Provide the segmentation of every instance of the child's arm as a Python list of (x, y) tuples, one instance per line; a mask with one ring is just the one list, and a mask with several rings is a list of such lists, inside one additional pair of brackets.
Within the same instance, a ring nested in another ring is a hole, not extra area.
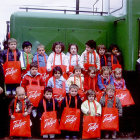
[(86, 53), (83, 52), (80, 58), (80, 64), (79, 62), (81, 69), (85, 70), (84, 65), (84, 54)]
[(84, 84), (83, 82), (84, 89), (85, 91), (89, 90), (88, 83), (88, 77), (85, 77)]
[(26, 91), (26, 86), (29, 84), (27, 78), (26, 77), (28, 76), (24, 75), (20, 84)]
[(90, 110), (89, 112), (89, 107), (87, 106), (88, 104), (88, 100), (84, 101), (81, 105), (81, 111), (86, 115), (91, 114)]
[(47, 71), (51, 71), (51, 68), (53, 64), (54, 57), (54, 53), (51, 53), (48, 58), (47, 61)]
[(101, 116), (101, 110), (102, 112), (101, 108), (101, 104), (97, 102), (96, 101), (97, 111), (96, 116)]
[(65, 81), (65, 87), (66, 93), (69, 93), (69, 87), (67, 81)]
[(52, 77), (48, 80), (47, 87), (51, 87), (54, 88), (53, 81), (53, 77)]
[[(100, 90), (104, 90), (105, 88), (102, 82), (102, 80), (100, 74), (98, 76), (98, 86)], [(113, 81), (113, 83), (114, 83), (114, 82)]]
[(123, 112), (123, 109), (119, 98), (117, 96), (116, 99), (116, 108), (118, 108), (119, 117), (121, 117)]
[(33, 106), (29, 99), (26, 99), (27, 110), (28, 111), (24, 112), (23, 116), (25, 117), (31, 113)]
[(33, 58), (33, 62), (36, 62), (37, 64), (37, 53), (36, 53)]
[(110, 74), (110, 84), (114, 85), (114, 81), (112, 76)]
[(13, 99), (10, 104), (9, 107), (9, 115), (13, 121), (15, 118), (14, 114), (13, 116), (14, 109), (14, 105), (15, 99)]
[(100, 59), (98, 54), (96, 52), (96, 60), (97, 70), (100, 70)]
[(40, 83), (40, 86), (46, 86), (46, 83), (41, 75), (40, 76), (40, 81), (39, 79)]
[(41, 118), (41, 117), (44, 111), (43, 102), (43, 101), (42, 99), (39, 103), (37, 110), (39, 118), (40, 120)]

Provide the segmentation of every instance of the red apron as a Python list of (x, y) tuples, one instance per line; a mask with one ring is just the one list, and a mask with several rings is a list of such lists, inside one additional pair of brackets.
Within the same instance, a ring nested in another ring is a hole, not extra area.
[(106, 94), (105, 101), (105, 107), (103, 107), (102, 112), (101, 126), (101, 130), (108, 130), (115, 131), (119, 131), (119, 123), (118, 110), (119, 109), (115, 108), (116, 104), (116, 98), (114, 95), (114, 99), (113, 108), (108, 108), (107, 105), (107, 101), (108, 97)]
[[(83, 103), (86, 99), (86, 94), (83, 92), (82, 87), (81, 76), (79, 77), (80, 79), (80, 87), (78, 91), (78, 93)], [(75, 74), (74, 76), (74, 85), (75, 83)]]
[(94, 64), (90, 64), (89, 61), (89, 52), (87, 52), (87, 63), (84, 63), (84, 66), (85, 70), (89, 70), (87, 69), (91, 66), (93, 66), (97, 68), (96, 61), (96, 55), (95, 51), (93, 51), (94, 59)]
[[(100, 117), (92, 116), (88, 115), (90, 116), (84, 116), (83, 126), (82, 139), (96, 138), (100, 138), (101, 133), (100, 132)], [(95, 103), (95, 101), (93, 101), (94, 106), (95, 110), (95, 115), (97, 112), (97, 107)], [(88, 100), (89, 109), (90, 111), (90, 104)]]
[[(69, 69), (68, 78), (69, 76), (69, 75), (73, 73), (74, 66), (71, 65), (71, 60), (72, 54), (70, 54), (70, 58), (69, 62), (70, 60), (69, 65)], [(78, 65), (78, 55), (76, 53), (76, 65)]]
[[(116, 89), (116, 95), (120, 100), (123, 107), (129, 105), (134, 105), (135, 104), (129, 90), (128, 89), (122, 90), (124, 89)], [(123, 88), (124, 86), (124, 79), (123, 81)]]
[(63, 75), (64, 78), (67, 79), (68, 79), (68, 77), (66, 73), (66, 67), (68, 66), (64, 65), (63, 66), (62, 59), (62, 54), (60, 52), (60, 57), (61, 65), (55, 65), (55, 61), (56, 53), (54, 55), (54, 59), (53, 63), (51, 76), (53, 76), (53, 68), (57, 66), (61, 67)]
[(58, 102), (60, 109), (61, 107), (61, 105), (62, 101), (66, 95), (65, 84), (64, 80), (62, 83), (63, 88), (62, 89), (60, 88), (56, 88), (56, 83), (55, 82), (56, 80), (54, 76), (53, 77), (54, 85), (53, 92), (53, 96)]
[(32, 103), (34, 107), (38, 107), (38, 105), (40, 101), (43, 97), (44, 90), (44, 86), (40, 86), (39, 81), (38, 79), (38, 85), (33, 85), (31, 84), (32, 82), (31, 78), (29, 81), (29, 85), (27, 86), (26, 87), (27, 94), (28, 98)]
[(66, 100), (66, 106), (63, 111), (60, 123), (60, 130), (75, 131), (79, 131), (80, 121), (80, 109), (77, 109), (77, 96), (75, 96), (75, 108), (71, 108), (69, 107), (71, 101), (71, 97), (70, 95), (69, 105), (68, 104), (67, 97), (65, 98)]
[(46, 107), (46, 102), (43, 98), (43, 103), (44, 111), (45, 111), (42, 116), (41, 119), (41, 135), (52, 134), (59, 134), (61, 133), (59, 129), (59, 123), (57, 117), (57, 112), (55, 110), (55, 103), (53, 98), (53, 111), (51, 111), (47, 112)]
[(112, 70), (115, 70), (117, 68), (121, 68), (122, 70), (122, 66), (120, 65), (118, 60), (117, 59), (117, 64), (113, 64), (113, 55), (111, 55), (111, 58)]
[(15, 120), (12, 120), (11, 118), (10, 123), (10, 136), (14, 136), (25, 137), (31, 137), (30, 122), (30, 115), (27, 115), (25, 118), (23, 115), (24, 111), (24, 99), (22, 102), (22, 111), (23, 113), (15, 113), (17, 99), (15, 99), (14, 107), (14, 111), (13, 115), (15, 116)]
[(21, 62), (20, 61), (16, 61), (16, 50), (12, 52), (14, 52), (14, 61), (8, 61), (9, 48), (7, 51), (7, 57), (6, 61), (3, 65), (4, 72), (5, 78), (5, 83), (8, 84), (17, 84), (21, 82)]

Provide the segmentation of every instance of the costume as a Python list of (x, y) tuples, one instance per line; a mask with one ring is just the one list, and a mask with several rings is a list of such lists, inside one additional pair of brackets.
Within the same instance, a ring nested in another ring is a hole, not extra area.
[[(76, 84), (80, 89), (82, 83), (82, 88), (83, 90), (84, 77), (84, 76), (85, 75), (81, 74), (80, 77), (75, 76), (74, 74), (71, 74), (69, 78), (68, 77), (67, 81), (69, 88), (71, 84)], [(80, 78), (81, 76), (81, 84), (80, 82)]]
[(106, 85), (110, 84), (114, 85), (114, 81), (112, 76), (110, 74), (108, 80), (107, 78), (103, 78), (102, 75), (99, 74), (98, 77), (98, 86), (100, 90), (104, 90), (102, 89), (106, 88)]
[[(25, 96), (24, 101), (24, 112), (28, 112), (28, 114), (30, 114), (32, 110), (33, 105), (32, 104), (29, 99)], [(15, 111), (15, 113), (22, 113), (23, 112), (22, 109), (22, 105), (23, 107), (22, 101), (17, 99)], [(15, 99), (13, 99), (10, 104), (9, 107), (9, 116), (11, 116), (14, 112), (14, 107)]]
[[(36, 52), (33, 58), (33, 62), (36, 62), (37, 64), (37, 53), (38, 55), (39, 63), (39, 67), (45, 67), (46, 65), (44, 58), (44, 55), (41, 55)], [(48, 59), (48, 55), (45, 53), (44, 53), (46, 57), (46, 61)]]
[[(87, 63), (87, 51), (85, 50), (82, 54), (80, 58), (80, 64), (81, 68), (84, 68), (84, 64)], [(95, 63), (97, 66), (98, 71), (100, 68), (100, 60), (99, 56), (96, 52), (97, 51), (94, 51), (95, 53), (96, 59)], [(95, 60), (93, 53), (89, 53), (89, 64), (94, 64), (94, 58)]]
[[(67, 67), (66, 68), (66, 72), (70, 71), (69, 70), (69, 68), (68, 61), (66, 56), (62, 51), (61, 53), (59, 54), (56, 53), (56, 57), (55, 54), (55, 52), (52, 52), (49, 56), (47, 62), (47, 71), (51, 71), (53, 69), (51, 68), (53, 65), (61, 65), (61, 63), (60, 54), (63, 56), (62, 57), (62, 65), (66, 65)], [(54, 55), (55, 57), (55, 63), (56, 64), (53, 64), (54, 60)]]
[(98, 89), (97, 81), (97, 77), (92, 78), (88, 75), (84, 77), (86, 78), (85, 79), (83, 84), (85, 92), (86, 91), (90, 89), (95, 90), (97, 91)]
[[(22, 70), (25, 70), (27, 66), (27, 53), (22, 50), (20, 53), (21, 53), (20, 57), (21, 65)], [(33, 55), (30, 53), (28, 53), (28, 55), (29, 65), (31, 63), (33, 59)]]
[(32, 84), (37, 85), (38, 85), (38, 81), (39, 79), (40, 86), (45, 86), (46, 84), (43, 78), (41, 77), (43, 76), (39, 73), (37, 73), (35, 77), (32, 76), (29, 70), (27, 73), (27, 74), (24, 75), (21, 82), (21, 86), (26, 90), (26, 86), (29, 85), (29, 80), (31, 79), (32, 80)]
[[(89, 116), (88, 115), (87, 113), (89, 110), (88, 100), (87, 100), (83, 102), (81, 106), (81, 110), (84, 114), (85, 115)], [(97, 115), (95, 114), (95, 110), (93, 102), (90, 102), (90, 106), (91, 114), (89, 115), (93, 116)], [(100, 114), (101, 116), (101, 106), (99, 102), (98, 104), (98, 102), (94, 100), (97, 108), (97, 114)]]
[(116, 89), (126, 89), (126, 86), (125, 81), (122, 77), (120, 80), (118, 80), (114, 78), (113, 77), (114, 83), (114, 85)]
[[(62, 89), (63, 88), (62, 83), (64, 80), (65, 82), (65, 87), (66, 93), (69, 93), (69, 87), (66, 80), (62, 77), (64, 76), (60, 76), (60, 79), (56, 79), (55, 84), (56, 84), (56, 88), (61, 88)], [(53, 77), (51, 77), (48, 81), (48, 82), (47, 86), (50, 87), (54, 88), (54, 84)]]
[[(78, 56), (78, 65), (80, 62), (80, 55), (76, 54), (73, 55), (71, 55), (72, 56), (71, 59), (71, 64), (72, 66), (76, 66), (77, 64), (76, 60)], [(70, 64), (70, 58), (70, 54), (71, 53), (67, 52), (66, 57), (68, 61), (68, 64)]]

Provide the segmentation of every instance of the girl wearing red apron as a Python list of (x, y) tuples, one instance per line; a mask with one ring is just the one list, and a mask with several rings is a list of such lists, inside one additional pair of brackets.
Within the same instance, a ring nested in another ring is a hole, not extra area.
[(107, 66), (103, 66), (101, 69), (101, 71), (99, 75), (98, 76), (98, 84), (99, 90), (104, 91), (105, 93), (106, 89), (106, 85), (110, 84), (114, 85), (114, 81), (112, 76), (110, 75), (111, 73), (111, 69)]
[(78, 50), (78, 46), (75, 44), (69, 44), (69, 46), (68, 51), (66, 55), (68, 60), (69, 67), (69, 71), (68, 76), (72, 73), (73, 73), (74, 66), (78, 65), (80, 60), (80, 56), (77, 54)]
[(47, 70), (48, 72), (52, 72), (53, 68), (56, 66), (60, 66), (62, 70), (63, 74), (63, 76), (66, 80), (67, 78), (67, 74), (65, 74), (69, 72), (69, 70), (68, 61), (66, 56), (63, 52), (65, 47), (63, 43), (61, 42), (56, 42), (53, 44), (52, 51), (53, 51), (49, 56), (47, 62)]

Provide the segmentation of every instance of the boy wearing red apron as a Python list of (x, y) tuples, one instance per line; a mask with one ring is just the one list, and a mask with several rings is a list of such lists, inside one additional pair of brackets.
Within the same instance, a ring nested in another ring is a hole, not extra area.
[(80, 58), (80, 65), (83, 70), (83, 71), (87, 71), (90, 66), (95, 66), (99, 71), (100, 67), (100, 60), (99, 56), (96, 52), (95, 50), (96, 48), (96, 42), (93, 40), (88, 40), (90, 41), (86, 42), (86, 49), (82, 54)]
[[(108, 122), (107, 126), (106, 124), (106, 129), (103, 129), (108, 131), (105, 131), (105, 138), (108, 139), (109, 137), (110, 132), (111, 134), (113, 139), (117, 138), (116, 137), (117, 132), (119, 129), (119, 124), (118, 120), (115, 120), (117, 118), (122, 116), (122, 111), (123, 111), (121, 103), (119, 98), (115, 96), (115, 89), (114, 85), (109, 84), (109, 85), (106, 86), (106, 94), (103, 96), (102, 97), (99, 102), (103, 108), (107, 108), (109, 111), (110, 107), (112, 110), (113, 108), (118, 110), (117, 111), (118, 116), (116, 116), (113, 114), (108, 114), (104, 115), (103, 111), (102, 113), (102, 117), (105, 116), (105, 117), (103, 121), (104, 123)], [(117, 124), (118, 129), (117, 131), (114, 129), (115, 130), (111, 129), (114, 131), (110, 131), (112, 130), (107, 128), (109, 126), (111, 126), (111, 122), (114, 121), (114, 120), (118, 122), (116, 122)], [(102, 127), (102, 124), (101, 125)]]

